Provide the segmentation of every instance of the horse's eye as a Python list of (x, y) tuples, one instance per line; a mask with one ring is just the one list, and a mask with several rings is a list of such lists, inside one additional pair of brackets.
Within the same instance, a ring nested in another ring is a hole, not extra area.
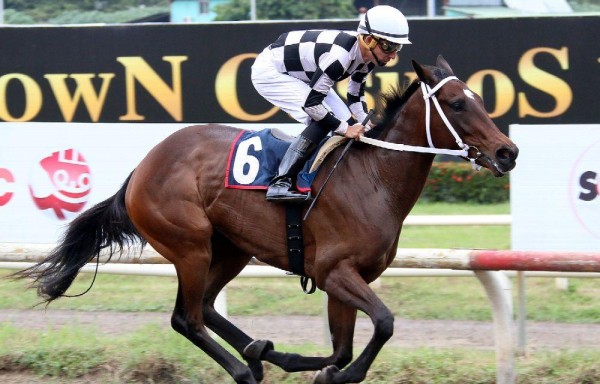
[(454, 101), (456, 102), (452, 102), (449, 104), (451, 108), (452, 108), (454, 112), (461, 112), (465, 110), (465, 105), (464, 101)]

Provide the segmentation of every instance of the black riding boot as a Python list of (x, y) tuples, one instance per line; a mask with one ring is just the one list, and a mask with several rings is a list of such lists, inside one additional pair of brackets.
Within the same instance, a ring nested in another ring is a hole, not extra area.
[(277, 176), (270, 182), (266, 195), (266, 200), (276, 202), (302, 202), (308, 200), (309, 194), (304, 194), (292, 189), (293, 185), (293, 180), (304, 165), (306, 161), (315, 149), (317, 145), (307, 138), (299, 134), (287, 150), (279, 166)]

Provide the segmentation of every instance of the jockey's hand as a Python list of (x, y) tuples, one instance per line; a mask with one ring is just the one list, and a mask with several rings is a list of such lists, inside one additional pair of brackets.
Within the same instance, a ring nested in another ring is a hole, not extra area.
[(344, 136), (351, 139), (355, 139), (359, 140), (360, 136), (364, 135), (365, 131), (365, 127), (362, 124), (358, 123), (351, 126), (349, 126)]

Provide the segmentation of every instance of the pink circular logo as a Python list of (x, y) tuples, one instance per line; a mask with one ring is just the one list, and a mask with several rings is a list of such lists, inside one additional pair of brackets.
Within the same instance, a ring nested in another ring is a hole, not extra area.
[(576, 161), (571, 171), (569, 194), (569, 198), (572, 209), (578, 221), (586, 231), (596, 237), (600, 237), (600, 140), (587, 148)]
[(13, 175), (10, 170), (4, 168), (0, 168), (0, 206), (6, 205), (11, 199), (13, 195), (13, 189), (15, 180)]
[(52, 218), (62, 220), (70, 219), (84, 208), (91, 190), (91, 175), (89, 166), (82, 155), (75, 149), (68, 149), (55, 152), (39, 161), (34, 167), (29, 186), (31, 195), (36, 206)]

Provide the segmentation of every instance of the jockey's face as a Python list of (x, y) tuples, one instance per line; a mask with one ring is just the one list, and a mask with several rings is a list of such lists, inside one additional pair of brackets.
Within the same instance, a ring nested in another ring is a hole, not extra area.
[(392, 44), (384, 40), (380, 40), (375, 48), (371, 51), (378, 65), (383, 66), (387, 65), (388, 63), (396, 57), (398, 51), (401, 49), (402, 45), (396, 44), (394, 45), (399, 47), (398, 49), (392, 48), (385, 43)]

